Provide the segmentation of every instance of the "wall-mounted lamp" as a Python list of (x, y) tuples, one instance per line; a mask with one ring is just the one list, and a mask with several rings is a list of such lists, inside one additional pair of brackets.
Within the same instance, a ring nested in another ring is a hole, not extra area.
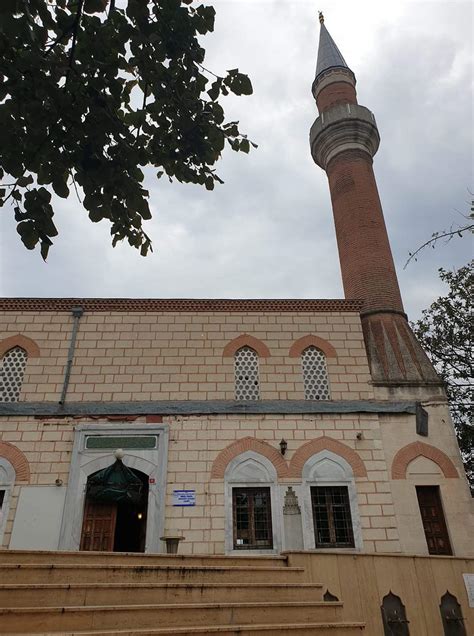
[(59, 478), (58, 477), (55, 481), (55, 485), (58, 487), (62, 486), (63, 484), (63, 480)]
[(280, 448), (281, 455), (284, 456), (286, 452), (288, 444), (287, 444), (286, 440), (282, 438), (282, 439), (279, 444)]

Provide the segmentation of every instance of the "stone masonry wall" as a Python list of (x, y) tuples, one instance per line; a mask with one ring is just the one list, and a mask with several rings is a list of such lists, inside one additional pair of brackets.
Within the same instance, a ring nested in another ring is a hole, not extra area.
[[(261, 399), (303, 399), (303, 388), (300, 359), (289, 357), (290, 346), (300, 337), (313, 334), (327, 341), (336, 349), (337, 357), (327, 359), (332, 399), (371, 399), (373, 394), (358, 312), (287, 313), (283, 312), (238, 312), (230, 314), (207, 312), (182, 313), (118, 312), (85, 313), (80, 321), (76, 349), (67, 398), (69, 401), (234, 399), (234, 370), (232, 357), (223, 357), (224, 346), (241, 334), (249, 334), (262, 341), (269, 348), (271, 357), (259, 359)], [(28, 401), (58, 401), (61, 391), (73, 320), (69, 313), (55, 312), (5, 312), (0, 318), (0, 340), (16, 334), (22, 334), (32, 339), (40, 347), (40, 357), (29, 358), (20, 399)]]
[[(210, 475), (218, 454), (237, 440), (248, 437), (266, 442), (276, 453), (282, 436), (289, 444), (284, 460), (289, 465), (300, 447), (311, 440), (332, 440), (342, 443), (362, 461), (365, 470), (355, 477), (364, 551), (391, 552), (426, 552), (426, 544), (414, 496), (416, 483), (439, 485), (455, 553), (470, 553), (465, 529), (472, 518), (472, 507), (446, 405), (438, 401), (431, 405), (432, 389), (420, 389), (412, 395), (402, 391), (382, 392), (371, 385), (359, 315), (356, 311), (154, 312), (86, 312), (80, 322), (67, 400), (73, 402), (155, 400), (232, 400), (234, 396), (234, 357), (223, 355), (227, 345), (245, 333), (259, 340), (271, 355), (259, 357), (261, 399), (304, 399), (300, 357), (290, 355), (295, 342), (310, 335), (321, 338), (335, 354), (326, 357), (332, 400), (384, 399), (390, 401), (403, 399), (422, 400), (430, 414), (428, 439), (416, 435), (413, 415), (248, 415), (164, 417), (162, 422), (170, 427), (168, 462), (165, 532), (184, 534), (183, 553), (224, 552), (224, 480)], [(40, 353), (28, 359), (20, 400), (59, 402), (72, 326), (70, 312), (26, 312), (0, 314), (0, 341), (19, 334), (35, 341)], [(29, 461), (29, 486), (53, 485), (58, 478), (67, 487), (75, 425), (108, 421), (96, 418), (63, 418), (3, 417), (0, 421), (0, 442), (15, 445)], [(423, 451), (420, 441), (432, 449), (411, 462), (405, 479), (392, 478), (392, 463), (398, 452), (413, 443)], [(192, 508), (172, 507), (173, 489), (196, 489), (197, 505)], [(21, 481), (14, 486), (2, 546), (8, 547)], [(444, 475), (432, 458), (434, 448), (446, 455), (459, 479)], [(278, 483), (297, 486), (299, 480), (290, 471)], [(133, 422), (144, 423), (147, 418), (139, 416)]]
[[(170, 425), (165, 532), (182, 534), (187, 538), (180, 549), (184, 553), (224, 553), (224, 480), (211, 478), (212, 465), (219, 453), (236, 440), (249, 436), (265, 441), (277, 450), (279, 440), (283, 437), (288, 441), (288, 449), (285, 459), (290, 464), (295, 451), (306, 442), (326, 436), (354, 449), (363, 461), (368, 477), (356, 477), (359, 510), (365, 551), (391, 552), (400, 550), (392, 497), (377, 415), (341, 415), (337, 416), (314, 415), (310, 416), (205, 416), (163, 418), (163, 423)], [(57, 478), (67, 486), (75, 423), (99, 425), (100, 421), (84, 418), (40, 419), (28, 418), (9, 418), (2, 423), (2, 439), (12, 443), (24, 453), (29, 462), (31, 474), (30, 485), (53, 485)], [(177, 508), (172, 506), (173, 489), (196, 489), (197, 506), (190, 508)], [(3, 545), (7, 547), (10, 539), (19, 487), (17, 485), (11, 504)], [(302, 481), (293, 476), (280, 480), (280, 484), (296, 484)], [(363, 440), (356, 439), (357, 432), (362, 432)], [(136, 424), (144, 423), (145, 418), (137, 418)], [(413, 420), (413, 415), (400, 417)]]

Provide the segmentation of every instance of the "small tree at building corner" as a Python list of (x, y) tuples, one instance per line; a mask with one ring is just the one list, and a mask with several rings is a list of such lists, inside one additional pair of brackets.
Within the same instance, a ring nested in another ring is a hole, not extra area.
[(39, 246), (44, 260), (58, 231), (53, 219), (55, 201), (51, 195), (66, 198), (75, 191), (92, 222), (110, 221), (113, 245), (124, 239), (144, 255), (152, 248), (141, 222), (151, 218), (147, 191), (143, 186), (145, 165), (155, 167), (158, 178), (165, 174), (171, 180), (202, 185), (210, 191), (220, 180), (213, 167), (227, 143), (234, 150), (248, 153), (252, 144), (239, 130), (237, 122), (226, 122), (219, 99), (227, 94), (248, 95), (253, 92), (249, 78), (234, 68), (218, 76), (203, 66), (205, 52), (199, 39), (214, 29), (215, 9), (211, 6), (191, 6), (191, 0), (76, 0), (1, 0), (0, 8), (0, 206), (11, 202), (21, 240), (29, 250)]
[(474, 395), (474, 382), (473, 378), (474, 364), (473, 294), (474, 290), (474, 262), (471, 262), (455, 271), (439, 270), (441, 280), (449, 286), (447, 295), (439, 298), (427, 309), (423, 311), (422, 318), (413, 324), (414, 332), (430, 357), (437, 371), (445, 383), (446, 390), (454, 425), (471, 490), (474, 490), (474, 422), (473, 417)]

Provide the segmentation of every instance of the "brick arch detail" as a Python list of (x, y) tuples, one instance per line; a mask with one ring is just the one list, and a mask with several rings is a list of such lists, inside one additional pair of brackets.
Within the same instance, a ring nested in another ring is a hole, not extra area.
[(242, 334), (228, 343), (224, 348), (223, 353), (223, 357), (233, 357), (239, 349), (245, 346), (249, 346), (257, 352), (259, 356), (265, 358), (271, 355), (267, 346), (260, 340), (249, 334)]
[(253, 451), (267, 458), (273, 465), (277, 473), (278, 478), (284, 478), (288, 476), (288, 465), (279, 452), (272, 446), (264, 441), (248, 436), (235, 441), (221, 451), (213, 462), (211, 473), (211, 479), (223, 479), (227, 467), (232, 460), (239, 455), (247, 451)]
[(328, 357), (337, 357), (336, 351), (332, 344), (325, 340), (315, 335), (307, 335), (300, 338), (293, 343), (290, 349), (289, 354), (290, 357), (300, 357), (305, 349), (310, 346), (314, 346), (322, 351)]
[(16, 474), (16, 481), (23, 481), (30, 482), (30, 469), (28, 460), (22, 451), (12, 444), (4, 441), (0, 441), (0, 456), (8, 460), (12, 465)]
[(0, 341), (0, 358), (11, 349), (15, 347), (20, 347), (25, 350), (30, 358), (39, 357), (40, 355), (40, 350), (38, 346), (35, 341), (28, 337), (21, 334), (16, 334), (4, 339)]
[(339, 441), (327, 436), (323, 436), (309, 441), (298, 448), (291, 459), (289, 467), (289, 477), (302, 478), (302, 471), (304, 466), (308, 459), (322, 450), (328, 450), (345, 459), (351, 466), (355, 477), (367, 477), (367, 471), (363, 461), (356, 451)]
[(440, 449), (425, 443), (418, 441), (409, 444), (400, 449), (396, 454), (393, 460), (391, 473), (392, 479), (406, 479), (407, 468), (410, 462), (421, 456), (431, 460), (438, 465), (446, 478), (458, 478), (459, 474), (452, 460)]

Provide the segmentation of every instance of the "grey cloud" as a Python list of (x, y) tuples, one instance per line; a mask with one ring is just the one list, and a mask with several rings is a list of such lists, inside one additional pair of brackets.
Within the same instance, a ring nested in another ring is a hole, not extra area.
[[(1, 215), (1, 292), (5, 295), (71, 296), (244, 297), (342, 297), (342, 290), (329, 194), (325, 174), (311, 161), (307, 133), (317, 113), (310, 92), (316, 61), (318, 31), (314, 2), (272, 2), (216, 2), (217, 16), (216, 33), (202, 41), (208, 50), (207, 66), (218, 72), (237, 66), (252, 77), (255, 93), (251, 98), (228, 98), (225, 102), (227, 118), (240, 120), (241, 127), (260, 147), (247, 156), (226, 151), (217, 169), (225, 184), (211, 193), (196, 187), (157, 181), (152, 170), (146, 172), (154, 219), (146, 225), (154, 240), (155, 253), (144, 260), (126, 245), (111, 249), (108, 225), (92, 225), (76, 201), (59, 202), (58, 221), (61, 233), (45, 266), (36, 253), (27, 252), (20, 244), (8, 209)], [(370, 15), (348, 2), (335, 2), (327, 19), (328, 27), (357, 76), (360, 102), (375, 112), (383, 140), (374, 164), (406, 307), (413, 318), (442, 291), (435, 269), (463, 264), (469, 258), (469, 242), (460, 240), (422, 255), (419, 261), (402, 270), (409, 251), (457, 216), (455, 210), (467, 209), (471, 157), (469, 79), (469, 4), (462, 2), (410, 3), (389, 21), (382, 3), (371, 5)]]

